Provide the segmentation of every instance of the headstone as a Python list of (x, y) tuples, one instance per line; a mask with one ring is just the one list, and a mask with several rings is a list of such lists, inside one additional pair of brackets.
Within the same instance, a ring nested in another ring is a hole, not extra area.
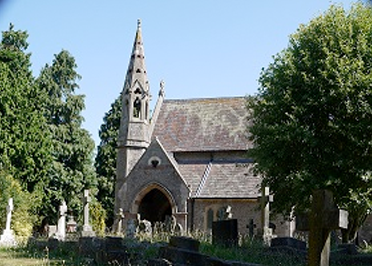
[(141, 220), (140, 222), (139, 220), (138, 229), (139, 233), (141, 233), (147, 236), (151, 236), (152, 234), (152, 226), (150, 221), (146, 220)]
[(125, 217), (123, 211), (123, 209), (121, 208), (119, 208), (119, 212), (116, 215), (117, 225), (116, 230), (116, 234), (122, 234), (123, 230), (123, 221)]
[(270, 205), (269, 207), (270, 202), (273, 202), (273, 198), (270, 194), (270, 192), (269, 187), (263, 187), (262, 190), (262, 194), (260, 199), (261, 209), (261, 221), (262, 235), (264, 243), (269, 246), (271, 242), (272, 237), (273, 237), (272, 233), (273, 233), (271, 228), (270, 227)]
[(177, 224), (177, 221), (175, 216), (173, 215), (167, 215), (165, 218), (165, 231), (171, 234), (174, 234)]
[(50, 238), (54, 236), (57, 232), (57, 226), (55, 225), (48, 225), (47, 228), (47, 234), (48, 238)]
[[(330, 231), (342, 228), (346, 229), (348, 225), (348, 214), (346, 211), (338, 209), (333, 200), (333, 195), (331, 191), (325, 190), (317, 190), (313, 192), (311, 210), (309, 217), (309, 223), (308, 223), (310, 231), (309, 236), (309, 266), (329, 266), (330, 246)], [(301, 224), (307, 225), (306, 221), (302, 219)], [(296, 230), (305, 230), (308, 228), (301, 228), (301, 227)]]
[(254, 234), (254, 229), (256, 228), (256, 224), (254, 224), (254, 220), (252, 218), (251, 220), (250, 218), (249, 223), (246, 227), (248, 228), (248, 234), (250, 238), (253, 238)]
[(59, 208), (59, 216), (57, 228), (57, 233), (55, 234), (55, 238), (60, 241), (64, 241), (66, 236), (66, 220), (67, 206), (65, 201), (62, 201), (62, 203)]
[(131, 239), (135, 238), (137, 231), (137, 224), (136, 220), (132, 219), (130, 219), (127, 221), (126, 236), (128, 238), (133, 238)]
[(91, 237), (95, 236), (95, 233), (89, 223), (89, 203), (91, 202), (90, 193), (89, 189), (85, 189), (84, 192), (83, 203), (84, 207), (84, 214), (83, 212), (84, 220), (83, 229), (81, 233), (81, 236), (84, 237)]
[(0, 245), (5, 246), (12, 246), (16, 245), (16, 243), (13, 232), (11, 229), (10, 224), (11, 226), (11, 219), (13, 208), (13, 198), (9, 198), (7, 208), (6, 206), (7, 214), (6, 221), (6, 225), (5, 229), (0, 237)]
[(238, 242), (238, 230), (237, 219), (231, 219), (229, 220), (219, 221), (213, 222), (212, 227), (212, 240), (213, 244), (221, 245), (223, 246), (232, 247), (237, 246)]
[(218, 212), (217, 217), (219, 221), (225, 220), (232, 219), (232, 207), (228, 205), (228, 206), (223, 207), (218, 210)]
[(73, 215), (69, 215), (68, 217), (67, 226), (67, 233), (74, 233), (78, 230), (76, 230), (77, 226), (77, 224), (75, 220), (74, 221), (74, 217)]

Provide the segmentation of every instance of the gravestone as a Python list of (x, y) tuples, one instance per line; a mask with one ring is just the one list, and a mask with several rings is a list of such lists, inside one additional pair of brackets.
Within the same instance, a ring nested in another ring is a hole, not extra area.
[(212, 227), (212, 240), (213, 244), (221, 245), (223, 246), (232, 247), (237, 246), (238, 242), (238, 230), (237, 219), (229, 219), (231, 220), (217, 221), (213, 222)]
[(74, 221), (74, 217), (73, 215), (69, 215), (68, 217), (67, 226), (67, 233), (74, 233), (76, 232), (77, 224), (75, 220)]
[(228, 206), (223, 207), (219, 209), (217, 215), (218, 221), (226, 220), (231, 219), (232, 219), (232, 207), (228, 205)]
[(252, 219), (250, 219), (249, 222), (250, 223), (246, 226), (248, 230), (248, 234), (250, 238), (253, 238), (254, 234), (254, 229), (256, 228), (256, 224), (254, 224), (254, 220)]
[(91, 202), (90, 193), (89, 189), (85, 189), (84, 192), (83, 202), (84, 208), (84, 214), (83, 212), (84, 220), (83, 229), (81, 233), (81, 236), (84, 237), (91, 237), (95, 236), (95, 233), (89, 223), (89, 203)]
[(123, 211), (123, 209), (121, 208), (119, 208), (119, 211), (116, 215), (117, 225), (116, 230), (116, 234), (121, 235), (123, 230), (123, 221), (125, 217)]
[(133, 219), (129, 219), (127, 222), (126, 235), (127, 238), (133, 238), (131, 239), (135, 238), (137, 231), (137, 220)]
[(6, 221), (6, 225), (5, 229), (0, 237), (0, 245), (3, 246), (12, 246), (16, 245), (16, 243), (13, 232), (11, 229), (10, 224), (11, 226), (11, 219), (13, 208), (13, 198), (9, 198), (7, 208), (6, 206), (7, 214)]
[(55, 235), (55, 239), (59, 240), (60, 241), (64, 241), (66, 236), (66, 220), (67, 206), (65, 201), (62, 201), (62, 203), (59, 208), (59, 216), (57, 228), (57, 232)]
[(306, 225), (310, 228), (309, 238), (309, 266), (329, 266), (330, 246), (330, 234), (332, 230), (340, 229), (342, 228), (346, 229), (348, 225), (348, 215), (347, 211), (338, 209), (333, 200), (333, 195), (331, 191), (327, 190), (317, 190), (313, 192), (311, 210), (308, 223), (302, 218), (300, 223), (295, 225), (305, 225), (304, 228), (298, 227), (297, 230), (302, 231), (307, 231)]
[(270, 205), (269, 207), (270, 202), (273, 202), (273, 197), (270, 193), (269, 187), (262, 187), (261, 192), (262, 194), (260, 198), (261, 210), (261, 223), (262, 235), (264, 243), (269, 246), (271, 242), (273, 235), (272, 229), (270, 227)]
[(50, 238), (54, 236), (55, 236), (55, 235), (57, 232), (57, 226), (55, 225), (48, 225), (47, 228), (47, 237)]

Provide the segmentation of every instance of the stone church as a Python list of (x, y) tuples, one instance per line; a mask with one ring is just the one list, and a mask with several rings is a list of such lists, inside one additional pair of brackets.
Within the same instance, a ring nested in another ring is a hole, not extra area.
[[(238, 220), (238, 231), (245, 235), (248, 231), (247, 227), (249, 223), (257, 225), (255, 230), (261, 230), (261, 213), (259, 209), (260, 185), (261, 179), (251, 172), (252, 161), (246, 157), (246, 152), (250, 145), (246, 131), (247, 123), (245, 101), (245, 97), (189, 99), (169, 100), (165, 98), (164, 83), (161, 82), (157, 102), (151, 116), (149, 108), (150, 94), (145, 63), (144, 48), (139, 21), (122, 94), (122, 118), (119, 132), (117, 166), (117, 177), (115, 193), (115, 213), (123, 212), (125, 221), (139, 217), (151, 222), (162, 221), (172, 215), (183, 230), (210, 230), (213, 221), (217, 221), (220, 211), (229, 206), (233, 218)], [(289, 235), (290, 225), (278, 222), (275, 233), (279, 235)]]

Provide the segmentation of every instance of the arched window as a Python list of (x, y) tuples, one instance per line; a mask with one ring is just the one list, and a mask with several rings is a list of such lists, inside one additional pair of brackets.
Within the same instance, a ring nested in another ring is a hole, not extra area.
[(133, 117), (138, 118), (140, 117), (141, 107), (141, 102), (139, 98), (137, 97), (134, 102), (133, 105)]
[(214, 214), (212, 209), (209, 209), (207, 212), (207, 229), (210, 229), (211, 231), (212, 227), (212, 226)]

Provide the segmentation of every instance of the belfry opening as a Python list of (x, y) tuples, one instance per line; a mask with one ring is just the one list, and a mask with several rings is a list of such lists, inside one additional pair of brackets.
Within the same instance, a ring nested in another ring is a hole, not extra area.
[(142, 199), (139, 205), (138, 212), (142, 220), (144, 219), (149, 221), (153, 224), (156, 222), (164, 222), (166, 217), (172, 215), (172, 210), (171, 205), (167, 197), (160, 190), (155, 188), (148, 192)]

